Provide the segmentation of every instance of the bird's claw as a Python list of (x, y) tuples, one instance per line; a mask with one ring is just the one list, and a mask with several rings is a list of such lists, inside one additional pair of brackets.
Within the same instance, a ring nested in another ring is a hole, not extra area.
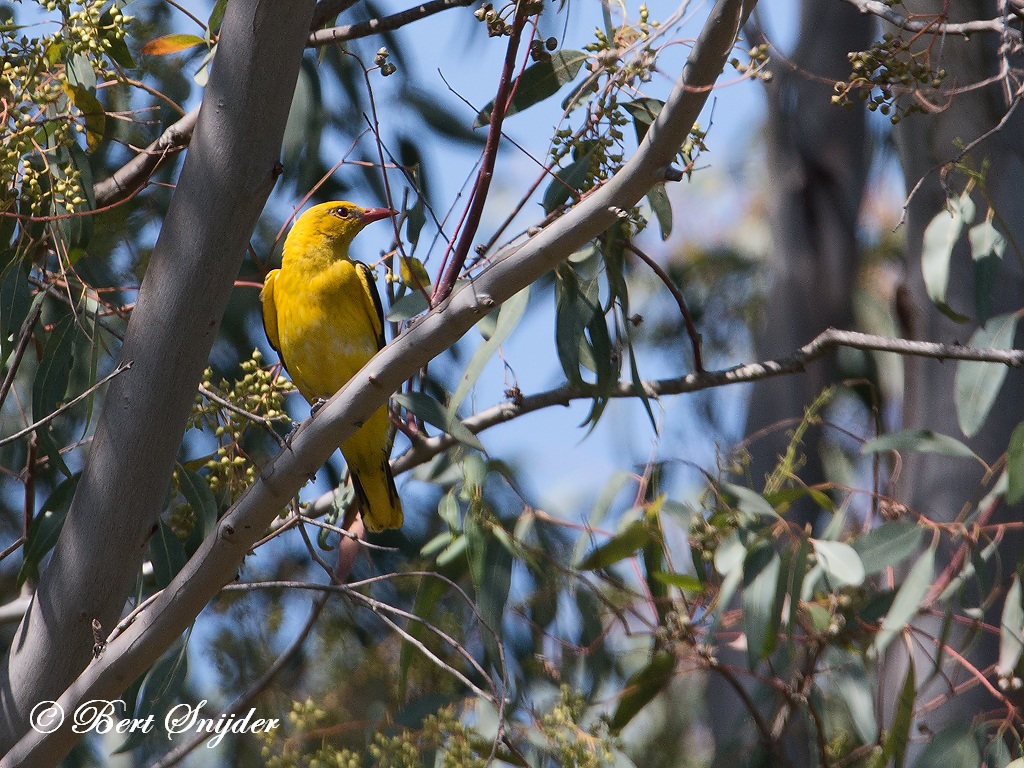
[(327, 402), (324, 398), (318, 398), (311, 406), (311, 410), (310, 412), (311, 416), (316, 414)]

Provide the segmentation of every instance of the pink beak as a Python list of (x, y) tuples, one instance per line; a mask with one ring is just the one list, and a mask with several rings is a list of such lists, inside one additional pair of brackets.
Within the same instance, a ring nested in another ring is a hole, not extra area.
[(365, 225), (381, 219), (392, 217), (399, 213), (391, 208), (370, 208), (364, 210), (359, 221)]

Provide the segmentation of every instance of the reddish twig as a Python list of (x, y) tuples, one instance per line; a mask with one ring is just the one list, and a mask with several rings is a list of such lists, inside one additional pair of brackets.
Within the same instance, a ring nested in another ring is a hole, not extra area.
[[(470, 203), (464, 216), (464, 225), (457, 246), (447, 254), (442, 263), (442, 274), (431, 298), (431, 306), (435, 306), (449, 296), (466, 261), (473, 240), (478, 230), (494, 169), (504, 119), (509, 103), (513, 85), (513, 73), (527, 15), (524, 9), (525, 3), (520, 2), (516, 10), (502, 71), (490, 118), (489, 129), (480, 169), (471, 196)], [(452, 260), (448, 264), (449, 254)]]
[(685, 300), (680, 289), (676, 286), (669, 276), (659, 264), (631, 242), (623, 240), (621, 244), (627, 249), (647, 264), (668, 289), (675, 299), (681, 313), (693, 349), (695, 370), (699, 373), (704, 373), (701, 348), (701, 339), (686, 305)]

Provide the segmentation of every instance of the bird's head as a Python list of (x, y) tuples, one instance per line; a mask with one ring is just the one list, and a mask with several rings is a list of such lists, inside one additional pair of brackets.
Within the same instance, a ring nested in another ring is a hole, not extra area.
[(396, 215), (397, 211), (387, 208), (362, 208), (352, 203), (343, 201), (335, 201), (316, 205), (303, 213), (295, 223), (287, 240), (308, 243), (321, 239), (327, 239), (333, 247), (347, 252), (348, 246), (357, 233), (369, 223)]

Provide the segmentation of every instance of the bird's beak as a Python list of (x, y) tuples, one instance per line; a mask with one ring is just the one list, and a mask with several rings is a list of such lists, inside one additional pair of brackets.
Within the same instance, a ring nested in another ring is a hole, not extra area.
[(389, 208), (371, 208), (365, 209), (360, 218), (360, 222), (365, 225), (375, 221), (396, 216), (398, 212)]

